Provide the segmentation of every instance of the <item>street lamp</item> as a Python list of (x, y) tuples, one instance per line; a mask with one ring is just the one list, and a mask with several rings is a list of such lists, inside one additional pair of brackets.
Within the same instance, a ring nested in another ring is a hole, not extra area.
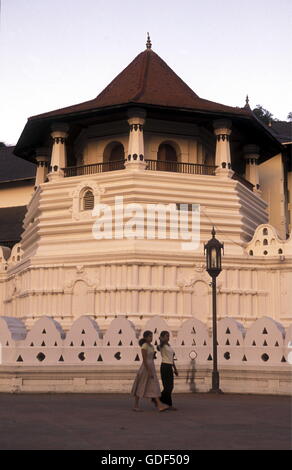
[(212, 387), (210, 392), (215, 393), (222, 393), (219, 387), (219, 373), (217, 367), (217, 317), (216, 294), (216, 278), (222, 270), (221, 263), (221, 249), (224, 254), (224, 244), (222, 244), (215, 238), (216, 232), (213, 226), (212, 233), (212, 239), (209, 240), (207, 244), (204, 244), (204, 253), (206, 253), (206, 269), (212, 279), (212, 300), (213, 332), (213, 360), (212, 383)]

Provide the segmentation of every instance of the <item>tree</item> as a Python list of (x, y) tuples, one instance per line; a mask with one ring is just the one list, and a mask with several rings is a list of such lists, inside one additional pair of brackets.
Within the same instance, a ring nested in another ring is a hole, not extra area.
[(4, 142), (0, 142), (0, 148), (2, 148), (6, 147), (5, 143)]
[(277, 121), (277, 119), (273, 117), (273, 114), (264, 108), (263, 107), (263, 106), (258, 104), (253, 110), (253, 112), (256, 116), (259, 119), (268, 125), (271, 122)]
[(292, 112), (289, 112), (287, 116), (288, 121), (292, 121)]

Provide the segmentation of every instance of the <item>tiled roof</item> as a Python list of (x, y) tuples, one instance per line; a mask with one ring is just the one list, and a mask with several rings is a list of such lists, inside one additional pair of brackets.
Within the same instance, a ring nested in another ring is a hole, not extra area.
[(231, 113), (242, 116), (246, 116), (251, 113), (243, 108), (237, 108), (224, 105), (200, 98), (152, 49), (147, 49), (141, 53), (106, 87), (95, 99), (57, 110), (31, 117), (30, 120), (64, 115), (130, 103), (143, 104), (176, 108), (185, 108), (200, 111)]
[(276, 137), (280, 142), (285, 143), (291, 143), (292, 141), (292, 122), (284, 121), (273, 121), (270, 126), (269, 129)]
[(11, 146), (6, 147), (0, 147), (0, 182), (13, 181), (34, 178), (36, 173), (36, 165), (14, 155), (13, 151), (15, 147)]
[(20, 241), (20, 237), (23, 231), (22, 225), (25, 214), (27, 210), (27, 206), (18, 206), (16, 207), (10, 207), (0, 208), (0, 245), (12, 246), (19, 241)]
[(0, 147), (0, 183), (8, 181), (13, 181), (34, 178), (36, 173), (36, 165), (21, 158), (16, 157), (13, 152), (14, 147)]

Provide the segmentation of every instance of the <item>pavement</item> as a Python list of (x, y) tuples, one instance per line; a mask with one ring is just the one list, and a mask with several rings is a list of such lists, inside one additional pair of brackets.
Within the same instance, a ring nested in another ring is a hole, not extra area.
[(178, 411), (168, 411), (161, 413), (155, 410), (150, 400), (142, 400), (143, 413), (132, 412), (133, 397), (123, 394), (2, 394), (0, 396), (0, 450), (160, 450), (205, 450), (212, 449), (241, 450), (263, 450), (267, 449), (288, 450), (292, 448), (291, 424), (292, 420), (292, 398), (287, 396), (225, 394), (219, 395), (198, 393), (192, 394), (174, 394), (173, 399)]

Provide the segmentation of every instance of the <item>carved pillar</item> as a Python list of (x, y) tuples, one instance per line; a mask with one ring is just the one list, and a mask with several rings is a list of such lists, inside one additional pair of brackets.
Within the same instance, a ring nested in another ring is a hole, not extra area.
[(216, 136), (216, 150), (215, 163), (217, 167), (216, 174), (224, 176), (232, 177), (233, 173), (231, 169), (230, 139), (231, 129), (232, 122), (229, 120), (220, 119), (213, 122), (214, 132)]
[(49, 150), (46, 148), (38, 148), (36, 151), (36, 156), (35, 158), (37, 162), (37, 167), (35, 183), (35, 188), (39, 185), (45, 182), (46, 180), (50, 158), (49, 157)]
[(50, 170), (48, 177), (50, 181), (53, 180), (58, 179), (64, 176), (63, 168), (65, 168), (66, 164), (66, 147), (65, 142), (68, 135), (69, 126), (64, 123), (57, 123), (52, 125), (52, 131), (51, 135), (53, 139), (53, 144), (51, 157)]
[(260, 189), (259, 178), (258, 164), (259, 154), (259, 147), (256, 145), (247, 145), (243, 147), (244, 158), (246, 163), (245, 172), (245, 177), (248, 181), (254, 185), (253, 191), (261, 193)]
[(144, 144), (143, 127), (145, 120), (146, 114), (144, 110), (136, 108), (128, 110), (128, 115), (129, 117), (128, 122), (130, 127), (129, 140), (127, 161), (126, 161), (125, 165), (127, 169), (140, 170), (145, 170), (146, 164), (144, 158)]

